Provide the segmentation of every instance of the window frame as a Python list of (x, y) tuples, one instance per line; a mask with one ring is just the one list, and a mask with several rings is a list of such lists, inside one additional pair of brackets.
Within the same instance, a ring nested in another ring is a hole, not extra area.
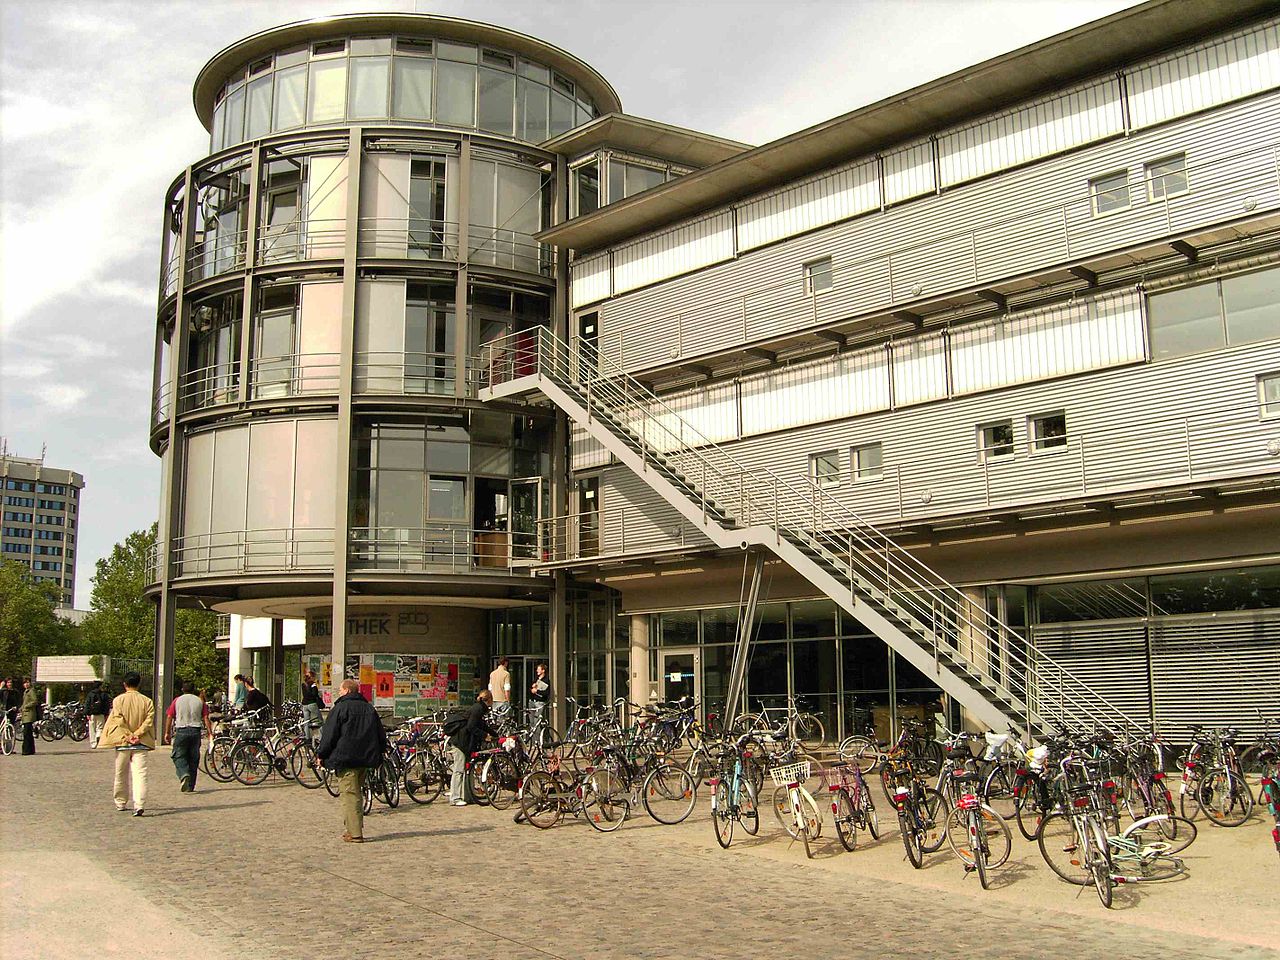
[[(833, 258), (828, 255), (802, 263), (802, 273), (804, 284), (805, 295), (812, 297), (825, 293), (835, 288)], [(814, 278), (824, 275), (827, 279), (827, 285), (819, 289), (815, 287)], [(826, 264), (826, 271), (815, 271), (815, 267)]]
[[(810, 480), (821, 489), (830, 489), (840, 487), (843, 482), (843, 472), (841, 460), (841, 451), (836, 448), (811, 453), (808, 458), (808, 475)], [(834, 463), (835, 471), (833, 476), (824, 477), (819, 474), (818, 467), (819, 461), (827, 459)]]
[[(979, 461), (983, 464), (1015, 459), (1017, 443), (1013, 428), (1013, 418), (1001, 418), (978, 423), (975, 428)], [(1007, 425), (1010, 434), (1009, 443), (989, 446), (986, 442), (986, 432), (990, 430)]]
[[(1160, 202), (1172, 197), (1182, 196), (1190, 192), (1190, 182), (1186, 160), (1186, 151), (1179, 151), (1144, 163), (1143, 171), (1147, 197), (1148, 202)], [(1152, 170), (1156, 165), (1178, 159), (1182, 161), (1181, 170), (1153, 176)], [(1169, 191), (1165, 188), (1168, 178), (1178, 174), (1182, 176), (1183, 183), (1182, 188), (1176, 191)], [(1155, 193), (1155, 185), (1158, 178), (1161, 182), (1162, 192), (1158, 197)]]
[[(1027, 432), (1029, 451), (1033, 456), (1050, 455), (1056, 452), (1064, 451), (1069, 447), (1070, 437), (1065, 410), (1060, 409), (1027, 416)], [(1059, 436), (1049, 437), (1038, 437), (1038, 429), (1039, 425), (1055, 418), (1062, 418), (1063, 433)]]
[[(1103, 217), (1122, 213), (1132, 208), (1133, 204), (1132, 188), (1129, 177), (1129, 169), (1125, 167), (1089, 178), (1088, 183), (1092, 214), (1094, 218)], [(1124, 176), (1125, 204), (1112, 209), (1100, 210), (1098, 200), (1103, 194), (1115, 192), (1111, 190), (1099, 189), (1102, 181)]]
[[(1273, 380), (1280, 384), (1280, 370), (1263, 373), (1256, 376), (1256, 386), (1259, 409), (1259, 419), (1265, 421), (1280, 420), (1280, 399), (1273, 401), (1266, 401), (1266, 383)], [(1275, 409), (1267, 409), (1272, 406)]]
[[(883, 480), (885, 473), (883, 455), (883, 443), (878, 441), (869, 443), (857, 444), (850, 446), (850, 454), (851, 482), (856, 483), (865, 483)], [(874, 473), (868, 472), (869, 468), (860, 467), (861, 453), (875, 448), (879, 453), (879, 463)]]

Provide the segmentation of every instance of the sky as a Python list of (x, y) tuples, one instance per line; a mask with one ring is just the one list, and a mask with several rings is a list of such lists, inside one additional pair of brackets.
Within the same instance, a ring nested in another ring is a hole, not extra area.
[(77, 607), (88, 607), (95, 562), (132, 531), (147, 527), (158, 514), (160, 467), (147, 442), (163, 195), (171, 181), (208, 151), (208, 139), (191, 106), (191, 86), (200, 67), (225, 45), (270, 26), (337, 13), (384, 11), (435, 13), (496, 23), (556, 44), (591, 64), (613, 84), (626, 112), (757, 145), (1131, 5), (1133, 0), (548, 0), (380, 0), (130, 0), (3, 0), (0, 4), (0, 430), (12, 455), (37, 457), (45, 447), (47, 464), (85, 475), (77, 556)]

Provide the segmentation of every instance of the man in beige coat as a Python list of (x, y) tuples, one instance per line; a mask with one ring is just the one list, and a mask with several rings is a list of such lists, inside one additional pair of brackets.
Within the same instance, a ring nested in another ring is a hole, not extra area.
[[(147, 789), (147, 755), (155, 746), (153, 701), (138, 691), (140, 676), (134, 671), (124, 677), (125, 692), (115, 698), (98, 743), (99, 748), (116, 750), (114, 786), (114, 800), (117, 811), (127, 810), (130, 792), (134, 803), (134, 816), (144, 815)], [(126, 791), (126, 771), (130, 788)]]

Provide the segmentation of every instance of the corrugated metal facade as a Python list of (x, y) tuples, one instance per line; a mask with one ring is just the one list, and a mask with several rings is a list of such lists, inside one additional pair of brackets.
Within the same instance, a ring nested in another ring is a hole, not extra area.
[[(1280, 342), (1272, 341), (1171, 361), (1128, 367), (954, 398), (939, 406), (912, 406), (840, 420), (829, 420), (728, 444), (733, 456), (749, 470), (767, 469), (795, 481), (807, 475), (811, 453), (839, 449), (846, 467), (843, 484), (830, 492), (871, 523), (935, 519), (969, 512), (1020, 507), (1059, 499), (1133, 490), (1148, 485), (1197, 483), (1220, 478), (1275, 473), (1278, 461), (1268, 445), (1280, 437), (1280, 426), (1259, 417), (1257, 376), (1280, 369)], [(1049, 449), (1032, 450), (1030, 418), (1058, 411), (1066, 415), (1067, 445)], [(884, 473), (878, 478), (850, 483), (847, 467), (850, 446), (881, 443)], [(978, 426), (1006, 419), (1012, 428), (1015, 448), (1006, 455), (985, 459), (978, 454)], [(626, 505), (604, 495), (604, 511)], [(753, 427), (746, 415), (744, 382), (744, 431)]]
[(605, 252), (596, 256), (574, 260), (570, 266), (571, 284), (571, 303), (574, 308), (604, 299), (610, 295), (611, 274), (609, 253)]
[(878, 208), (881, 202), (878, 163), (874, 158), (840, 168), (819, 177), (806, 180), (737, 207), (738, 250), (742, 251), (760, 246)]
[(732, 257), (734, 252), (733, 216), (731, 211), (724, 211), (613, 250), (613, 289), (616, 294), (634, 289)]
[(1192, 49), (1159, 59), (1129, 72), (1127, 78), (1131, 123), (1134, 128), (1149, 126), (1271, 89), (1280, 84), (1280, 25), (1273, 22), (1200, 45)]
[(936, 188), (934, 164), (934, 148), (932, 140), (924, 140), (887, 152), (884, 156), (883, 185), (884, 201), (885, 205), (893, 205), (915, 197), (934, 192)]

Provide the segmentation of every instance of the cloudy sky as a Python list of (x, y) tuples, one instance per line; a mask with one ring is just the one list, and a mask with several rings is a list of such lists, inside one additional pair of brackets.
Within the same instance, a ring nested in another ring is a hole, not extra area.
[(208, 138), (191, 108), (191, 85), (200, 66), (222, 47), (248, 34), (283, 22), (372, 9), (440, 13), (497, 23), (556, 43), (592, 64), (613, 83), (628, 112), (759, 144), (941, 75), (1129, 6), (1133, 0), (588, 0), (330, 0), (324, 3), (295, 0), (3, 0), (0, 4), (0, 430), (13, 454), (37, 457), (46, 443), (48, 464), (78, 470), (86, 476), (77, 571), (77, 606), (88, 606), (94, 562), (128, 533), (152, 522), (158, 509), (159, 466), (146, 443), (163, 193), (180, 169), (207, 152)]

